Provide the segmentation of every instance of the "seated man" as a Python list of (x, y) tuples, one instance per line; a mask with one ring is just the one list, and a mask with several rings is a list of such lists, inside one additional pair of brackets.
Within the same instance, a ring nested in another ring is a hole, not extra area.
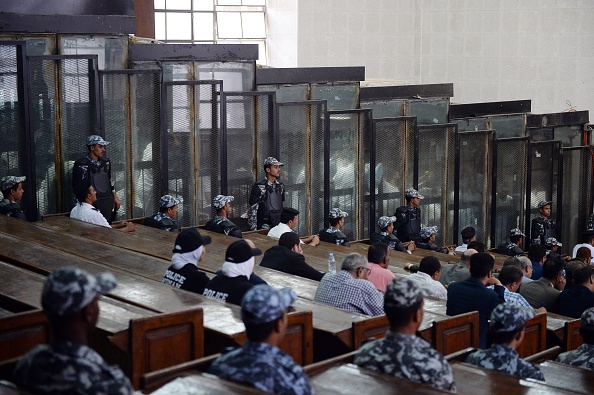
[(370, 238), (370, 243), (381, 242), (386, 243), (390, 249), (402, 252), (406, 252), (410, 254), (415, 250), (415, 245), (414, 241), (410, 241), (403, 244), (393, 233), (394, 229), (394, 223), (397, 219), (393, 216), (390, 217), (386, 216), (381, 216), (378, 220), (379, 233), (373, 233)]
[[(281, 235), (287, 232), (294, 232), (294, 229), (297, 227), (299, 211), (295, 209), (291, 208), (283, 208), (280, 218), (280, 223), (269, 230), (267, 235), (272, 238), (279, 239)], [(316, 246), (319, 244), (320, 240), (317, 235), (313, 235), (302, 239), (301, 243), (305, 244), (306, 243), (312, 246)]]
[(455, 255), (453, 248), (449, 247), (438, 247), (435, 243), (436, 238), (436, 234), (438, 231), (438, 226), (433, 226), (431, 227), (425, 227), (421, 228), (420, 233), (421, 242), (417, 243), (417, 247), (424, 249), (436, 251), (437, 252)]
[(447, 300), (447, 291), (443, 284), (438, 281), (441, 274), (441, 264), (438, 258), (431, 256), (426, 256), (420, 262), (418, 272), (409, 275), (408, 278), (419, 286), (424, 296), (429, 296)]
[(472, 248), (468, 248), (461, 254), (460, 263), (450, 263), (443, 267), (441, 275), (439, 281), (444, 285), (448, 285), (453, 282), (459, 281), (463, 281), (470, 277), (470, 260), (472, 255), (477, 253), (478, 251)]
[(580, 267), (573, 272), (573, 278), (574, 286), (569, 289), (565, 289), (560, 293), (557, 301), (559, 314), (570, 317), (577, 318), (581, 317), (582, 313), (589, 308), (594, 307), (594, 269), (589, 266), (585, 267)]
[(560, 248), (562, 245), (562, 243), (558, 242), (556, 238), (552, 237), (546, 239), (544, 244), (547, 249), (547, 254), (552, 253), (560, 254)]
[(48, 345), (38, 345), (19, 361), (13, 376), (15, 383), (20, 387), (36, 394), (133, 394), (133, 389), (129, 380), (119, 367), (106, 364), (102, 357), (88, 346), (89, 335), (94, 329), (99, 317), (99, 296), (108, 293), (116, 287), (116, 279), (109, 273), (104, 273), (97, 276), (93, 276), (82, 270), (75, 268), (62, 268), (51, 273), (45, 281), (41, 297), (41, 303), (51, 326), (52, 337)]
[(383, 339), (366, 343), (362, 345), (354, 359), (354, 364), (366, 369), (407, 379), (416, 382), (455, 392), (456, 388), (451, 368), (445, 358), (440, 354), (427, 342), (416, 334), (422, 322), (424, 301), (422, 293), (418, 286), (407, 278), (400, 278), (393, 281), (388, 285), (384, 298), (384, 309), (389, 322), (390, 328)]
[(330, 227), (326, 229), (320, 230), (319, 235), (320, 240), (322, 241), (344, 246), (349, 248), (349, 242), (346, 235), (340, 230), (344, 227), (345, 217), (349, 216), (346, 212), (342, 211), (338, 208), (331, 208), (329, 215), (329, 221)]
[(175, 217), (178, 211), (179, 204), (183, 203), (183, 197), (177, 198), (170, 195), (165, 195), (160, 198), (160, 212), (154, 215), (155, 216), (145, 218), (144, 225), (168, 231), (177, 231), (181, 230), (177, 226), (173, 218)]
[(243, 297), (248, 290), (255, 285), (249, 281), (252, 275), (255, 262), (254, 256), (261, 255), (261, 250), (256, 248), (251, 240), (238, 240), (229, 245), (226, 251), (225, 260), (222, 266), (222, 273), (213, 278), (206, 284), (203, 295), (213, 299), (238, 305), (240, 305)]
[(341, 271), (335, 274), (330, 273), (326, 273), (320, 282), (315, 294), (314, 301), (326, 304), (346, 310), (371, 316), (375, 316), (384, 314), (383, 308), (382, 293), (377, 290), (372, 283), (367, 280), (370, 271), (367, 260), (365, 257), (357, 253), (351, 253), (344, 258), (341, 265)]
[(517, 228), (515, 228), (510, 231), (510, 243), (506, 243), (500, 244), (497, 248), (498, 253), (511, 256), (524, 255), (524, 252), (521, 247), (525, 236), (521, 230)]
[(134, 223), (123, 221), (110, 225), (100, 211), (92, 205), (97, 200), (95, 188), (91, 185), (89, 180), (83, 180), (82, 185), (80, 190), (76, 191), (76, 196), (79, 203), (70, 211), (70, 218), (89, 223), (121, 230), (127, 232), (131, 232), (135, 230)]
[[(504, 296), (506, 303), (510, 303), (520, 307), (531, 308), (530, 304), (526, 300), (523, 296), (518, 293), (518, 291), (522, 282), (523, 275), (521, 270), (518, 266), (520, 265), (518, 260), (517, 265), (505, 264), (504, 265), (499, 273), (498, 279), (505, 288), (504, 292)], [(539, 308), (538, 312), (546, 312), (545, 308)], [(513, 257), (509, 259), (517, 259)], [(507, 263), (510, 260), (506, 260)]]
[(476, 232), (475, 228), (471, 226), (466, 226), (468, 227), (463, 228), (461, 232), (461, 236), (462, 238), (463, 244), (455, 248), (455, 252), (457, 253), (461, 253), (467, 250), (468, 248), (468, 244), (474, 241), (476, 241)]
[(543, 273), (543, 265), (547, 257), (547, 251), (545, 245), (536, 244), (530, 246), (528, 250), (528, 257), (531, 261), (533, 270), (531, 278), (533, 280), (537, 280), (541, 278)]
[[(479, 311), (479, 319), (480, 347), (485, 349), (487, 345), (488, 327), (488, 321), (492, 311), (499, 304), (505, 302), (504, 295), (504, 289), (499, 280), (493, 276), (494, 258), (488, 253), (476, 253), (471, 256), (470, 277), (463, 281), (451, 283), (448, 287), (447, 292), (447, 305), (446, 314), (450, 316), (466, 313), (473, 311)], [(489, 285), (495, 285), (494, 291), (485, 287)]]
[(211, 238), (205, 235), (201, 236), (199, 232), (194, 228), (190, 228), (184, 230), (178, 234), (175, 243), (171, 260), (171, 264), (168, 268), (163, 278), (163, 283), (195, 293), (202, 294), (209, 278), (205, 273), (198, 270), (198, 262), (202, 260), (206, 253), (205, 245), (211, 244)]
[(286, 288), (277, 290), (267, 285), (257, 285), (247, 292), (241, 303), (241, 318), (245, 325), (248, 340), (239, 348), (225, 350), (221, 356), (213, 362), (208, 372), (225, 379), (247, 384), (265, 392), (280, 394), (286, 394), (305, 395), (314, 393), (307, 376), (299, 365), (295, 363), (291, 356), (285, 353), (278, 348), (284, 337), (287, 326), (287, 311), (289, 307), (297, 298), (293, 291)]
[(579, 248), (584, 247), (588, 248), (591, 253), (591, 259), (589, 263), (590, 265), (594, 265), (594, 229), (589, 229), (582, 233), (582, 243), (575, 245), (572, 252), (572, 256), (576, 259), (576, 255)]
[(20, 205), (24, 192), (22, 184), (26, 179), (26, 177), (6, 176), (0, 179), (0, 189), (3, 195), (3, 199), (0, 203), (0, 215), (5, 215), (23, 220), (27, 220), (27, 219)]
[(502, 303), (495, 308), (491, 314), (490, 319), (490, 329), (492, 336), (492, 344), (490, 348), (486, 350), (479, 350), (469, 355), (465, 362), (474, 365), (503, 372), (517, 376), (523, 379), (533, 378), (532, 379), (544, 381), (544, 376), (537, 366), (520, 358), (516, 350), (523, 341), (526, 322), (534, 317), (535, 313), (532, 309), (524, 308), (508, 303)]
[(231, 211), (231, 207), (230, 203), (234, 200), (233, 196), (216, 195), (211, 204), (216, 211), (216, 216), (205, 224), (205, 229), (215, 232), (238, 238), (242, 238), (242, 233), (236, 225), (228, 219), (228, 215)]
[(583, 343), (575, 350), (570, 351), (560, 354), (555, 361), (587, 369), (594, 369), (594, 308), (590, 308), (585, 310), (581, 316), (579, 332), (583, 339)]
[(524, 283), (533, 281), (531, 278), (533, 273), (533, 269), (532, 262), (528, 257), (524, 256), (520, 256), (516, 257), (520, 263), (520, 268), (523, 274), (522, 282)]
[(389, 253), (389, 246), (382, 242), (375, 242), (368, 248), (368, 263), (370, 271), (368, 279), (376, 288), (379, 292), (385, 292), (387, 286), (395, 277), (394, 273), (388, 269), (389, 262), (390, 258)]
[(297, 234), (293, 232), (286, 232), (280, 237), (278, 245), (272, 247), (265, 252), (260, 265), (261, 266), (291, 274), (311, 279), (316, 281), (320, 281), (324, 274), (310, 266), (306, 263), (300, 243), (300, 240)]
[(533, 308), (537, 309), (543, 307), (549, 312), (557, 313), (557, 300), (561, 291), (563, 290), (566, 282), (564, 270), (564, 262), (561, 260), (549, 259), (544, 262), (542, 277), (532, 282), (523, 284), (520, 289), (520, 293), (528, 302)]

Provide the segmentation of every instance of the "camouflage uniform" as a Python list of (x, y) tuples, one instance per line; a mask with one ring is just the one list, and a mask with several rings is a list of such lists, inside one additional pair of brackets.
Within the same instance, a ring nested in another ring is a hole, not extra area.
[[(427, 342), (422, 338), (412, 335), (389, 331), (384, 338), (363, 345), (355, 357), (354, 362), (358, 366), (378, 372), (384, 373), (447, 390), (456, 391), (452, 370), (445, 358), (440, 354)], [(385, 308), (393, 307), (401, 309), (406, 309), (418, 304), (422, 301), (423, 297), (420, 288), (413, 282), (405, 278), (393, 280), (387, 287), (384, 300)]]
[(382, 242), (388, 245), (389, 250), (394, 250), (411, 254), (394, 234), (389, 234), (385, 229), (392, 223), (396, 222), (396, 217), (392, 216), (383, 216), (378, 219), (378, 225), (380, 229), (380, 233), (373, 233), (370, 238), (370, 243), (378, 242)]
[[(555, 361), (567, 364), (583, 368), (594, 369), (594, 344), (589, 344), (585, 343), (575, 350), (570, 351), (560, 354)], [(582, 313), (580, 326), (591, 331), (594, 330), (594, 307), (586, 310)]]
[[(0, 214), (24, 220), (26, 220), (26, 217), (22, 208), (21, 207), (20, 202), (14, 202), (7, 199), (2, 199), (0, 202)], [(26, 177), (7, 176), (0, 179), (0, 192), (11, 188), (15, 185), (24, 182), (26, 179)]]
[[(538, 380), (544, 381), (544, 376), (538, 367), (520, 358), (516, 350), (504, 344), (493, 344), (489, 349), (477, 351), (468, 356), (465, 362), (474, 365), (485, 368), (503, 372), (518, 376), (524, 379), (530, 378)], [(490, 319), (490, 323), (491, 329), (498, 333), (514, 333), (522, 329), (525, 325), (526, 321), (534, 317), (534, 310), (517, 306), (509, 303), (502, 303), (495, 308), (492, 313)]]
[[(159, 212), (153, 216), (145, 218), (144, 225), (150, 226), (156, 228), (163, 230), (170, 231), (178, 231), (180, 230), (173, 219), (163, 212)], [(176, 198), (170, 195), (165, 195), (160, 198), (160, 208), (169, 208), (183, 203), (183, 197)]]
[[(348, 247), (350, 246), (347, 236), (340, 230), (330, 225), (327, 229), (323, 229), (319, 231), (319, 237), (321, 241), (327, 242)], [(329, 218), (332, 219), (343, 218), (348, 216), (348, 213), (344, 212), (338, 208), (332, 208), (329, 214)]]
[[(511, 256), (524, 255), (524, 251), (514, 243), (510, 241), (509, 243), (505, 243), (501, 244), (497, 247), (497, 252), (503, 254)], [(510, 237), (516, 236), (520, 236), (525, 237), (525, 235), (519, 228), (515, 228), (510, 231)]]
[[(221, 216), (217, 215), (205, 224), (205, 229), (230, 236), (240, 238), (242, 238), (242, 234), (237, 225), (231, 221), (225, 216)], [(218, 210), (222, 208), (228, 203), (232, 202), (235, 198), (232, 196), (217, 195), (213, 200), (212, 205), (215, 210)]]
[[(228, 350), (211, 365), (209, 372), (222, 378), (244, 383), (251, 385), (260, 390), (277, 394), (313, 394), (314, 392), (310, 385), (309, 380), (300, 366), (295, 363), (291, 357), (276, 347), (268, 344), (247, 340), (242, 347), (230, 351)], [(277, 290), (267, 285), (256, 285), (243, 297), (241, 310), (242, 320), (247, 324), (264, 324), (280, 318), (296, 299), (295, 293), (289, 289)]]
[(438, 226), (434, 226), (430, 227), (422, 227), (420, 231), (420, 235), (421, 241), (416, 244), (419, 248), (431, 250), (442, 253), (447, 253), (449, 252), (447, 248), (440, 247), (435, 244), (428, 241), (430, 237), (438, 232)]

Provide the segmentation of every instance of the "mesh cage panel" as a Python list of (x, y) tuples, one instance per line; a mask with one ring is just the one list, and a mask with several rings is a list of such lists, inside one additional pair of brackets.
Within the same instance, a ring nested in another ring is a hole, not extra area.
[(232, 204), (232, 212), (229, 216), (231, 220), (243, 229), (248, 229), (247, 220), (247, 214), (249, 207), (249, 199), (251, 188), (262, 170), (265, 157), (274, 156), (273, 93), (263, 93), (247, 92), (225, 94), (227, 121), (226, 129), (227, 133), (226, 139), (227, 157), (227, 193), (236, 198)]
[(129, 173), (127, 167), (127, 154), (130, 148), (126, 145), (130, 142), (128, 137), (129, 125), (128, 121), (130, 116), (128, 102), (129, 98), (128, 77), (124, 74), (102, 74), (104, 119), (105, 125), (105, 139), (111, 143), (106, 147), (106, 152), (105, 156), (111, 160), (112, 166), (112, 182), (114, 183), (116, 192), (121, 202), (121, 206), (118, 212), (118, 219), (125, 218), (130, 218), (130, 208), (128, 196), (128, 191), (130, 190), (129, 179)]
[(369, 147), (366, 146), (371, 139), (372, 129), (372, 118), (371, 111), (359, 111), (358, 118), (358, 127), (359, 131), (358, 146), (360, 147), (359, 158), (358, 162), (363, 164), (359, 166), (358, 172), (359, 176), (359, 183), (358, 187), (359, 193), (359, 214), (351, 220), (351, 224), (358, 229), (359, 233), (353, 236), (355, 240), (368, 239), (374, 231), (374, 226), (369, 226), (373, 220), (371, 217), (371, 206), (369, 197), (370, 193), (371, 177), (371, 164)]
[(311, 84), (311, 100), (327, 100), (327, 110), (348, 110), (357, 108), (358, 95), (359, 91), (359, 87), (358, 83), (345, 84), (333, 83), (326, 84)]
[(562, 147), (575, 147), (583, 145), (582, 125), (571, 125), (569, 126), (554, 126), (554, 139), (562, 141), (561, 142)]
[[(301, 213), (297, 231), (300, 235), (315, 234), (324, 226), (323, 182), (324, 178), (324, 124), (325, 102), (310, 102), (308, 103), (295, 103), (277, 104), (279, 128), (279, 136), (280, 154), (278, 159), (285, 164), (281, 175), (286, 191), (284, 206), (298, 209)], [(312, 195), (312, 191), (316, 191), (315, 196)]]
[(571, 254), (573, 246), (581, 242), (581, 233), (587, 229), (589, 216), (592, 212), (592, 205), (593, 201), (592, 190), (590, 186), (593, 175), (593, 158), (594, 152), (592, 147), (580, 147), (576, 148), (562, 149), (563, 163), (563, 173), (562, 204), (563, 210), (561, 228), (557, 225), (556, 235), (558, 240), (563, 244), (562, 252)]
[(474, 118), (468, 118), (452, 119), (451, 122), (456, 124), (459, 132), (487, 130), (487, 122), (488, 124), (487, 118), (472, 117)]
[(452, 241), (453, 222), (454, 214), (454, 182), (456, 126), (453, 124), (417, 126), (419, 137), (418, 162), (418, 190), (424, 197), (421, 203), (421, 214), (422, 224), (426, 226), (438, 226), (438, 233), (436, 237), (436, 244), (443, 245)]
[[(529, 173), (530, 179), (527, 190), (529, 193), (529, 204), (526, 209), (529, 221), (539, 215), (539, 211), (537, 206), (540, 201), (553, 201), (551, 218), (557, 222), (557, 216), (558, 208), (556, 204), (558, 200), (559, 163), (560, 141), (547, 141), (545, 142), (534, 142), (530, 144), (530, 162)], [(530, 235), (530, 222), (526, 222), (524, 233), (529, 241)]]
[[(37, 193), (38, 211), (39, 215), (57, 213), (59, 209), (58, 166), (59, 161), (57, 154), (56, 114), (59, 108), (59, 102), (56, 98), (57, 77), (57, 66), (55, 60), (47, 60), (31, 57), (29, 61), (29, 68), (31, 89), (30, 93), (31, 107), (31, 126), (34, 136), (34, 152), (36, 164), (36, 175), (35, 186)], [(84, 141), (80, 140), (78, 154), (84, 151)], [(70, 200), (66, 210), (73, 205), (73, 195), (69, 194)], [(70, 162), (70, 173), (71, 171), (73, 162)]]
[(524, 209), (527, 180), (528, 139), (523, 138), (495, 139), (496, 153), (495, 161), (496, 173), (495, 198), (492, 202), (495, 206), (494, 223), (491, 229), (491, 248), (509, 241), (509, 231), (514, 228), (523, 228), (525, 223), (525, 213)]
[[(96, 68), (92, 59), (59, 59), (60, 67), (59, 79), (60, 87), (60, 111), (61, 115), (60, 134), (60, 150), (62, 161), (62, 177), (61, 187), (62, 195), (61, 199), (62, 203), (60, 210), (70, 211), (74, 203), (74, 194), (72, 188), (72, 170), (74, 161), (86, 154), (86, 140), (88, 135), (97, 133), (96, 104), (94, 89), (95, 79), (94, 72)], [(104, 158), (110, 156), (107, 150)]]
[(255, 75), (255, 62), (249, 61), (242, 62), (238, 61), (236, 62), (194, 62), (196, 79), (204, 81), (211, 80), (224, 81), (220, 88), (226, 91), (232, 92), (247, 91), (253, 91)]
[(554, 139), (554, 132), (553, 127), (545, 127), (541, 128), (526, 128), (527, 137), (528, 135), (532, 141), (546, 141)]
[(370, 101), (364, 102), (363, 100), (360, 104), (360, 108), (365, 109), (372, 109), (372, 115), (374, 119), (398, 117), (404, 115), (404, 100), (383, 100), (381, 101)]
[(407, 102), (405, 115), (413, 116), (417, 116), (417, 122), (419, 125), (440, 124), (444, 124), (448, 122), (449, 104), (449, 99), (424, 99), (422, 100), (411, 100)]
[(309, 84), (304, 84), (302, 85), (259, 85), (257, 88), (258, 91), (268, 91), (276, 93), (276, 103), (287, 102), (298, 102), (305, 101), (309, 99)]
[(375, 136), (375, 172), (376, 210), (374, 223), (377, 224), (377, 219), (382, 216), (392, 216), (398, 207), (402, 205), (404, 197), (404, 192), (408, 185), (413, 185), (412, 179), (407, 179), (407, 149), (409, 145), (405, 140), (412, 139), (416, 124), (416, 117), (401, 117), (399, 118), (389, 118), (374, 120)]
[(131, 131), (130, 148), (132, 179), (133, 186), (131, 190), (133, 196), (129, 199), (134, 208), (133, 217), (145, 217), (157, 212), (159, 207), (158, 203), (161, 193), (161, 180), (160, 157), (161, 148), (160, 135), (160, 74), (156, 73), (149, 74), (130, 74), (130, 97), (131, 119), (130, 123)]
[(492, 131), (482, 130), (482, 131), (458, 133), (459, 141), (459, 187), (457, 192), (459, 197), (458, 222), (458, 228), (454, 238), (457, 245), (462, 243), (460, 232), (465, 226), (472, 226), (478, 230), (478, 240), (486, 244), (489, 239), (490, 209), (490, 192), (491, 170), (489, 165), (491, 158), (491, 152)]
[(526, 126), (526, 114), (511, 114), (507, 115), (495, 115), (487, 117), (489, 121), (489, 128), (496, 131), (495, 137), (498, 138), (521, 137), (525, 136)]

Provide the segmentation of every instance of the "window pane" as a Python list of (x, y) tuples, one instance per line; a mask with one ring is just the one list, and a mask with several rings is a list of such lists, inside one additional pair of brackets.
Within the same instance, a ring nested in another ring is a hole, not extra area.
[(154, 8), (157, 9), (165, 9), (165, 0), (154, 0)]
[(266, 38), (264, 17), (264, 13), (245, 13), (245, 12), (241, 14), (242, 18), (243, 38)]
[(166, 38), (165, 21), (165, 13), (161, 12), (156, 12), (155, 15), (155, 38), (158, 40), (165, 40)]
[(168, 10), (190, 10), (191, 8), (191, 0), (166, 0), (166, 6)]
[(194, 11), (212, 11), (214, 6), (213, 4), (213, 0), (193, 0), (193, 7)]
[(191, 40), (191, 13), (167, 13), (167, 40)]
[(218, 34), (219, 38), (242, 38), (241, 19), (241, 13), (235, 13), (221, 12), (217, 14), (217, 22)]
[(265, 0), (243, 0), (242, 3), (242, 4), (247, 6), (248, 5), (256, 5), (265, 6)]
[(194, 13), (194, 40), (198, 41), (201, 40), (214, 40), (213, 23), (213, 13)]
[(243, 1), (239, 0), (217, 0), (217, 5), (241, 5)]

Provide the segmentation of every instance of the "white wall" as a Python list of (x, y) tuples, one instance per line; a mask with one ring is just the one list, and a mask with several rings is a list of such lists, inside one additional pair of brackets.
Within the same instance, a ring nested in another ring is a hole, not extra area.
[(451, 101), (460, 103), (527, 99), (531, 99), (533, 113), (559, 112), (568, 109), (567, 100), (578, 110), (594, 110), (594, 52), (594, 0), (268, 0), (269, 64), (276, 67), (339, 66), (365, 66), (367, 79), (404, 80), (411, 84), (453, 82), (455, 96)]

